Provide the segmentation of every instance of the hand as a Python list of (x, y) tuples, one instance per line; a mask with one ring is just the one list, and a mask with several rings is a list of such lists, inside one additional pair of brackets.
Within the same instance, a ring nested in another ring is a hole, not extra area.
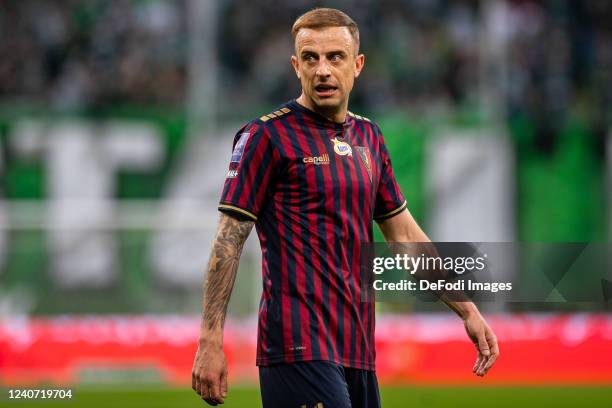
[(473, 373), (479, 376), (484, 376), (495, 363), (500, 354), (496, 336), (483, 318), (478, 312), (467, 317), (464, 321), (465, 328), (468, 335), (474, 344), (478, 352), (476, 361), (473, 368)]
[(196, 393), (210, 405), (215, 406), (219, 404), (223, 404), (224, 400), (227, 395), (227, 362), (221, 345), (208, 344), (204, 342), (201, 342), (196, 353), (192, 373), (192, 387)]

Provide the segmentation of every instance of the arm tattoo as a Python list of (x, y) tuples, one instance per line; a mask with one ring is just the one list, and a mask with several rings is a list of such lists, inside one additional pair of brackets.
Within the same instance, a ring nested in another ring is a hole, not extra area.
[(241, 221), (226, 215), (222, 214), (213, 244), (208, 266), (207, 278), (204, 287), (203, 324), (208, 330), (223, 329), (227, 308), (236, 277), (240, 256), (245, 242), (254, 224), (250, 221)]

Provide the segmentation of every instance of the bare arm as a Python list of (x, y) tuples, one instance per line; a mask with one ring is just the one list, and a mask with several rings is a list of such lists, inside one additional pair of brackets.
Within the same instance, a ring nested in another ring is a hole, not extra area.
[(204, 285), (203, 313), (200, 331), (198, 350), (195, 357), (192, 375), (192, 388), (207, 402), (211, 405), (222, 404), (227, 393), (227, 366), (223, 349), (223, 331), (228, 305), (238, 269), (239, 261), (244, 244), (254, 224), (252, 221), (241, 221), (222, 213), (212, 247), (208, 267), (207, 278)]
[(221, 341), (226, 314), (228, 304), (235, 280), (241, 254), (244, 244), (254, 224), (252, 221), (240, 221), (222, 213), (219, 224), (212, 246), (212, 250), (208, 264), (207, 278), (203, 290), (204, 294), (202, 323), (200, 340), (217, 340)]
[[(482, 316), (474, 303), (469, 301), (454, 301), (443, 296), (440, 299), (463, 320), (466, 331), (478, 351), (477, 359), (473, 368), (473, 372), (480, 376), (484, 376), (495, 362), (499, 355), (499, 349), (495, 335)], [(425, 234), (408, 210), (406, 210), (391, 218), (385, 220), (378, 225), (387, 242), (409, 243), (408, 242), (424, 243), (431, 242), (427, 235)]]

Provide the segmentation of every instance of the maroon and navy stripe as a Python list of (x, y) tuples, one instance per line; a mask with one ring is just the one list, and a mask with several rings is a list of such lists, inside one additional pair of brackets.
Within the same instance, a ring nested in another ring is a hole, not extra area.
[[(258, 364), (267, 365), (272, 363), (323, 359), (368, 369), (373, 369), (374, 304), (361, 302), (360, 289), (360, 260), (361, 243), (372, 241), (372, 213), (383, 218), (388, 211), (397, 211), (397, 201), (403, 199), (393, 179), (393, 174), (381, 164), (388, 156), (380, 140), (378, 129), (368, 122), (350, 118), (347, 126), (329, 124), (316, 115), (291, 104), (292, 113), (264, 123), (255, 122), (250, 129), (250, 163), (235, 165), (238, 169), (237, 180), (226, 182), (220, 207), (224, 211), (223, 204), (244, 210), (256, 220), (263, 253), (263, 275), (264, 289), (260, 305)], [(347, 141), (352, 147), (363, 146), (369, 149), (372, 181), (358, 152), (353, 149), (353, 157), (334, 154), (331, 139), (335, 137)], [(300, 160), (307, 156), (320, 156), (329, 153), (330, 165), (306, 165)], [(324, 189), (323, 194), (311, 193), (318, 188)]]

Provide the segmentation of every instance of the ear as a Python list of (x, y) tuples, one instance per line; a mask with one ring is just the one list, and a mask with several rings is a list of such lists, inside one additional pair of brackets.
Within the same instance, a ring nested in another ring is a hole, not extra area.
[(299, 67), (299, 63), (298, 58), (294, 55), (292, 55), (291, 58), (291, 63), (295, 71), (297, 78), (300, 79)]
[(364, 54), (360, 54), (356, 57), (355, 62), (355, 78), (359, 77), (360, 74), (364, 66), (365, 62), (365, 56)]

